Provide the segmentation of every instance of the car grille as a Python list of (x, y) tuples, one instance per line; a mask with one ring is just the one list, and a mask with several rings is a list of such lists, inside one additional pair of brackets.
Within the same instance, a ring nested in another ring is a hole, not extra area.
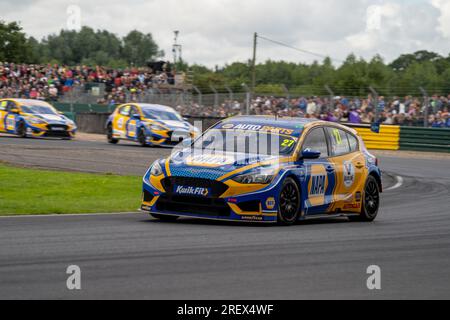
[(210, 216), (213, 217), (225, 217), (230, 216), (230, 209), (224, 199), (210, 198), (204, 198), (185, 196), (175, 196), (168, 194), (161, 196), (157, 203), (156, 207), (159, 212), (182, 213)]
[(221, 182), (207, 179), (192, 178), (182, 177), (169, 177), (162, 180), (162, 185), (167, 194), (172, 194), (174, 186), (179, 186), (206, 188), (212, 190), (208, 197), (214, 198), (218, 198), (224, 194), (228, 189), (229, 187), (225, 184)]
[(66, 125), (62, 125), (55, 124), (51, 125), (47, 125), (47, 130), (57, 132), (61, 132), (66, 131), (68, 130), (68, 126)]

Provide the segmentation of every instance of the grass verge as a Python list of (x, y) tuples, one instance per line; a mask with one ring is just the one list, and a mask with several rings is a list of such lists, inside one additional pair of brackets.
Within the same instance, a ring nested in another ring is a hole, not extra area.
[(123, 176), (61, 172), (11, 167), (0, 163), (0, 216), (10, 215), (57, 214), (123, 212), (136, 211), (139, 206), (142, 186), (142, 178), (133, 176)]

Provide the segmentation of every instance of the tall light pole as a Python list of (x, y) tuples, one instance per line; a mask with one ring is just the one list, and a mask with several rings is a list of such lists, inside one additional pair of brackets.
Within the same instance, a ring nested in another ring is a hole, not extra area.
[(174, 31), (174, 42), (172, 52), (173, 50), (174, 60), (174, 65), (178, 64), (176, 63), (182, 61), (182, 45), (178, 44), (178, 37), (180, 32), (177, 30), (178, 31)]
[(251, 74), (252, 81), (251, 88), (251, 92), (253, 96), (255, 94), (256, 82), (256, 63), (257, 45), (257, 41), (258, 35), (255, 31), (254, 35), (253, 48), (253, 55), (252, 64), (251, 69), (252, 67)]

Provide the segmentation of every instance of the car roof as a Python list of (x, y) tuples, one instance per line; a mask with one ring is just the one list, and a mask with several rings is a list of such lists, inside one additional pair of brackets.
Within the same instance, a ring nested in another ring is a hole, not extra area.
[(168, 106), (161, 105), (155, 104), (136, 103), (133, 105), (136, 105), (143, 109), (148, 109), (150, 110), (159, 111), (173, 112), (176, 111), (172, 108)]
[(29, 99), (5, 99), (3, 100), (8, 100), (16, 102), (20, 104), (21, 105), (27, 105), (44, 106), (53, 106), (47, 102), (41, 100)]
[(252, 125), (263, 125), (274, 126), (274, 125), (289, 129), (296, 129), (303, 128), (309, 124), (318, 123), (322, 123), (322, 121), (315, 119), (311, 119), (295, 117), (287, 117), (265, 116), (236, 116), (223, 121), (223, 123), (233, 122), (237, 122), (244, 123)]

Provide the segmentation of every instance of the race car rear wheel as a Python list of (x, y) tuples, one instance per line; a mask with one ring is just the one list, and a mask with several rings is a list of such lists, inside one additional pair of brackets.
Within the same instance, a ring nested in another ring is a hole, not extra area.
[(143, 147), (147, 147), (147, 143), (146, 138), (147, 140), (144, 128), (140, 128), (139, 131), (138, 136), (138, 140), (139, 144)]
[(109, 124), (107, 128), (107, 135), (108, 143), (112, 144), (116, 144), (120, 141), (114, 138), (113, 137), (113, 131), (112, 124)]
[(175, 216), (162, 215), (156, 214), (151, 214), (152, 217), (159, 220), (166, 222), (172, 222), (176, 221), (179, 217)]
[(300, 201), (301, 201), (299, 188), (296, 182), (291, 178), (287, 178), (283, 183), (281, 190), (279, 199), (278, 220), (279, 225), (293, 225), (298, 219), (300, 208)]
[(16, 132), (18, 136), (22, 138), (26, 138), (27, 136), (26, 130), (26, 126), (24, 122), (22, 121), (20, 121), (17, 126), (17, 132)]
[(366, 182), (363, 199), (362, 210), (361, 215), (356, 217), (351, 218), (351, 220), (356, 221), (367, 222), (371, 222), (375, 220), (378, 214), (380, 205), (380, 189), (377, 180), (373, 176), (369, 176)]

